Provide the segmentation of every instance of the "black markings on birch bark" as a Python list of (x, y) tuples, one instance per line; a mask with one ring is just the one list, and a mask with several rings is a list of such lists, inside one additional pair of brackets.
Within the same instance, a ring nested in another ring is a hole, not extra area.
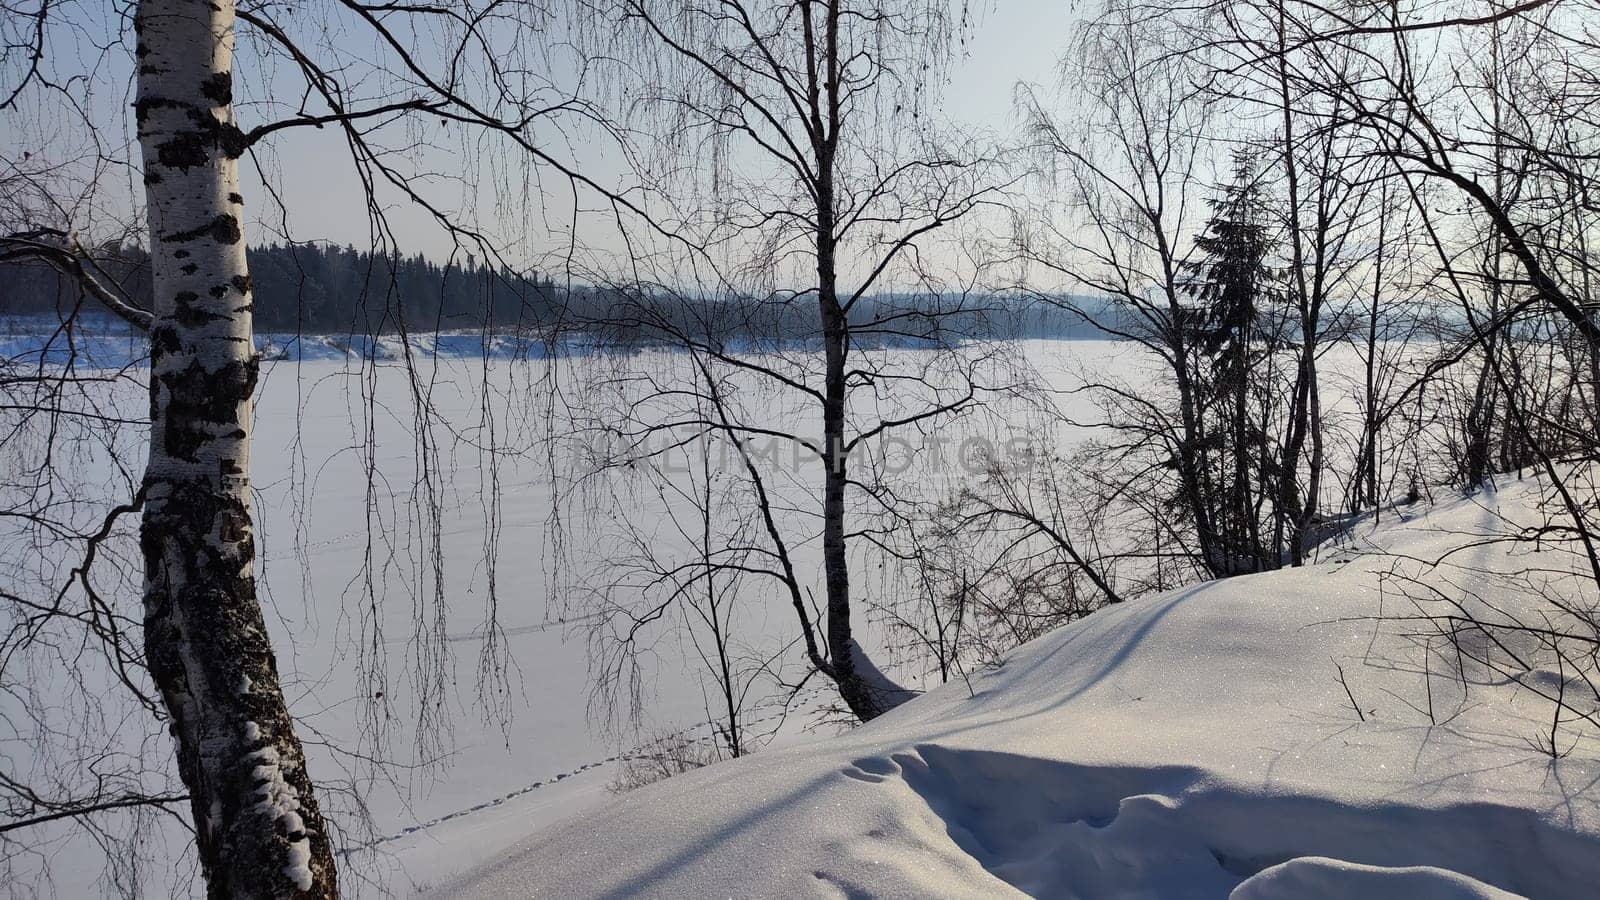
[(180, 773), (190, 793), (199, 854), (210, 897), (337, 897), (337, 881), (329, 838), (278, 681), (277, 667), (256, 593), (249, 476), (250, 425), (257, 374), (236, 159), (243, 145), (231, 114), (234, 4), (228, 0), (141, 0), (137, 16), (139, 67), (136, 115), (145, 168), (155, 309), (151, 335), (151, 438), (141, 543), (145, 567), (145, 636), (149, 667), (170, 714)]

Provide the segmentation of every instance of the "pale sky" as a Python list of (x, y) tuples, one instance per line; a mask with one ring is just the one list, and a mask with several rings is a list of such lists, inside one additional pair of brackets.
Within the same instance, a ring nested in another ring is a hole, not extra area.
[[(94, 197), (92, 202), (76, 204), (68, 215), (72, 225), (93, 239), (104, 239), (136, 219), (130, 212), (142, 198), (131, 108), (131, 25), (125, 0), (78, 0), (59, 11), (45, 59), (46, 74), (56, 82), (91, 86), (86, 105), (95, 127), (86, 133), (81, 120), (55, 94), (40, 91), (0, 116), (0, 151), (9, 159), (106, 161), (97, 168), (80, 163), (77, 185), (60, 192)], [(251, 243), (269, 243), (284, 231), (284, 214), (271, 198), (274, 192), (288, 211), (287, 232), (296, 240), (370, 246), (371, 234), (365, 193), (337, 129), (287, 128), (258, 146), (253, 157), (267, 169), (270, 193), (248, 157), (241, 168)], [(956, 62), (942, 94), (941, 116), (947, 122), (1003, 134), (1014, 128), (1013, 92), (1019, 80), (1054, 88), (1057, 63), (1081, 3), (1067, 0), (974, 0), (981, 9), (963, 57)], [(471, 167), (460, 162), (478, 136), (431, 126), (416, 138), (440, 149), (427, 153), (426, 164), (439, 175), (433, 186), (453, 207), (476, 201), (479, 222), (527, 218), (525, 249), (539, 243), (533, 237), (564, 229), (571, 216), (570, 187), (558, 178), (546, 182), (543, 194), (520, 195), (516, 173), (488, 172), (499, 180), (465, 189), (449, 182)], [(267, 58), (247, 39), (241, 41), (235, 63), (236, 115), (245, 130), (292, 111), (299, 102), (304, 81), (284, 61)], [(416, 208), (391, 191), (380, 195), (401, 251), (443, 258), (451, 249), (443, 232)], [(323, 19), (322, 5), (297, 7), (314, 40), (325, 40), (359, 60), (373, 35)], [(587, 158), (587, 144), (569, 150), (584, 171), (620, 170), (616, 160)], [(273, 97), (276, 110), (248, 104), (251, 97)], [(599, 253), (611, 252), (606, 237), (599, 237)], [(7, 84), (20, 70), (0, 71)], [(486, 152), (491, 168), (505, 163)], [(95, 184), (92, 194), (80, 185)]]
[[(996, 0), (991, 9), (981, 12), (963, 60), (958, 62), (943, 93), (942, 110), (947, 121), (1004, 133), (1014, 126), (1013, 94), (1019, 80), (1054, 87), (1056, 66), (1078, 5), (1068, 0)], [(365, 248), (371, 240), (363, 188), (356, 179), (346, 149), (334, 130), (292, 129), (279, 135), (263, 161), (276, 172), (271, 178), (290, 213), (289, 230), (296, 240), (323, 240)], [(392, 196), (388, 215), (403, 250), (443, 258), (450, 246), (441, 231), (416, 210)], [(530, 232), (563, 226), (571, 214), (566, 183), (557, 179), (547, 183), (549, 197), (542, 203), (537, 195), (522, 207), (533, 222)], [(244, 175), (247, 202), (256, 219), (250, 240), (255, 243), (269, 242), (282, 227), (281, 214), (266, 198), (260, 181), (247, 165)], [(481, 210), (487, 214), (499, 191), (484, 186), (477, 191)], [(249, 109), (240, 109), (241, 124), (248, 127)], [(429, 137), (447, 145), (452, 137)], [(551, 220), (547, 225), (539, 221), (542, 214)], [(440, 162), (441, 171), (450, 168), (447, 161)]]

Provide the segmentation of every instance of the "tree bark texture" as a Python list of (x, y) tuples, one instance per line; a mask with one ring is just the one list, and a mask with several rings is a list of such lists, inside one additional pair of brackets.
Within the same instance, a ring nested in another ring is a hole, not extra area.
[(150, 439), (141, 545), (145, 566), (145, 641), (150, 670), (170, 715), (181, 777), (190, 791), (198, 851), (210, 897), (336, 897), (337, 885), (330, 842), (278, 680), (276, 664), (256, 594), (249, 474), (252, 397), (259, 372), (252, 331), (252, 293), (242, 232), (243, 206), (237, 175), (242, 142), (232, 114), (233, 0), (141, 0), (137, 12), (137, 124), (144, 164), (155, 308), (151, 330)]

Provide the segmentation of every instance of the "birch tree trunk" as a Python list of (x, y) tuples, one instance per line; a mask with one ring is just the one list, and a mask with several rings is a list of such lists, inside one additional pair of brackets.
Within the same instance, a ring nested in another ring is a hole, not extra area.
[(243, 238), (236, 162), (243, 145), (231, 111), (234, 0), (141, 0), (137, 13), (137, 122), (145, 172), (155, 307), (151, 335), (151, 432), (141, 544), (145, 565), (145, 640), (149, 667), (171, 716), (181, 777), (190, 791), (197, 845), (210, 897), (336, 897), (337, 887), (329, 839), (278, 682), (276, 664), (256, 595), (249, 475), (252, 398), (258, 371), (252, 335), (252, 296)]
[(892, 681), (875, 666), (854, 637), (845, 516), (849, 478), (845, 430), (847, 403), (848, 310), (841, 304), (838, 293), (838, 249), (836, 194), (836, 164), (844, 112), (841, 99), (839, 30), (843, 13), (838, 2), (827, 3), (820, 35), (811, 26), (809, 7), (803, 10), (809, 59), (817, 59), (822, 81), (811, 89), (816, 181), (816, 248), (819, 308), (825, 358), (823, 403), (824, 485), (822, 545), (831, 674), (847, 707), (864, 723), (911, 699), (913, 694)]

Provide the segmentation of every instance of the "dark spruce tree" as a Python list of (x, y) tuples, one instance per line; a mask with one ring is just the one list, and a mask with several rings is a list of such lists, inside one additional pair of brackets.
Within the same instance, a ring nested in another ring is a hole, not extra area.
[(1199, 258), (1188, 265), (1188, 292), (1195, 303), (1190, 322), (1193, 372), (1200, 406), (1203, 497), (1217, 533), (1208, 567), (1219, 575), (1243, 574), (1279, 567), (1283, 556), (1273, 545), (1273, 529), (1263, 527), (1264, 513), (1278, 496), (1275, 486), (1278, 478), (1266, 420), (1268, 369), (1273, 349), (1282, 338), (1282, 274), (1269, 264), (1275, 245), (1261, 180), (1254, 159), (1243, 153), (1235, 155), (1233, 178), (1209, 204), (1212, 214), (1195, 242)]

